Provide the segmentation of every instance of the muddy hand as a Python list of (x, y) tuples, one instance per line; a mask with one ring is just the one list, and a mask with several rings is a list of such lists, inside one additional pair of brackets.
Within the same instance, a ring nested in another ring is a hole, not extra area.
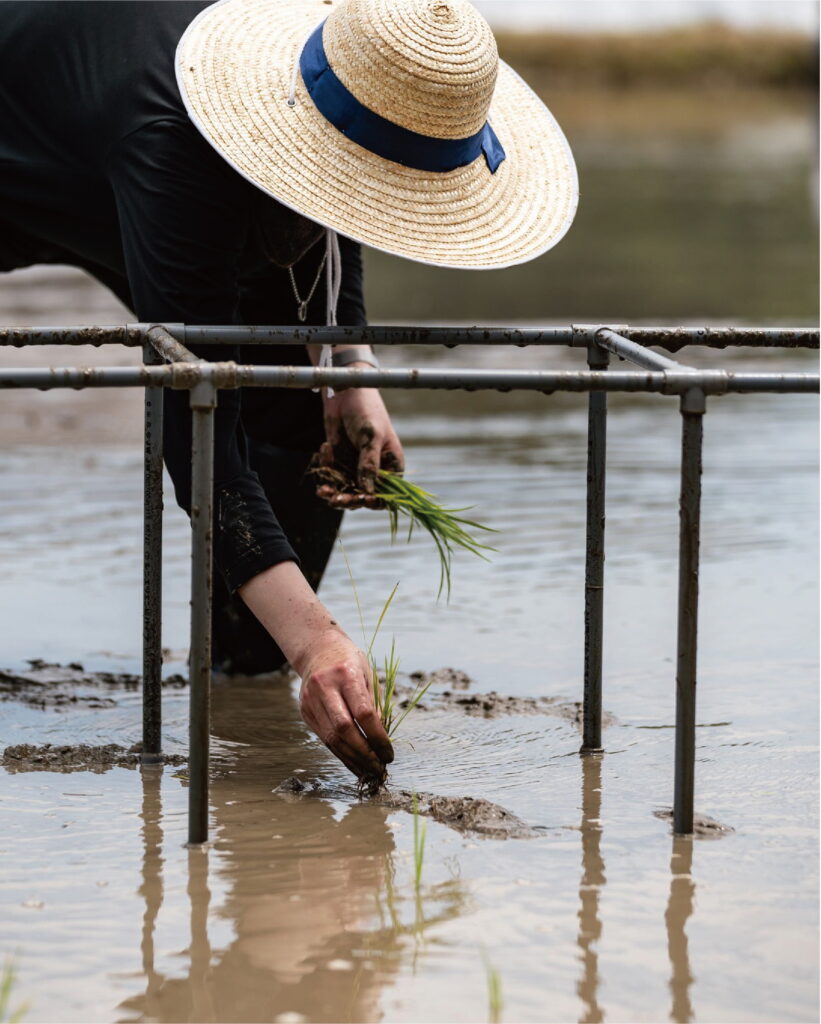
[(380, 394), (377, 389), (352, 389), (335, 393), (333, 398), (324, 397), (324, 418), (327, 439), (320, 450), (320, 465), (339, 474), (347, 483), (346, 487), (325, 481), (318, 488), (316, 494), (338, 508), (380, 507), (379, 499), (374, 496), (379, 468), (402, 472), (404, 468), (404, 457), (401, 444), (394, 430)]
[(363, 653), (346, 637), (342, 636), (329, 642), (323, 642), (317, 653), (310, 656), (303, 676), (299, 702), (303, 720), (359, 780), (384, 780), (386, 765), (394, 759), (393, 748), (374, 705), (369, 664)]

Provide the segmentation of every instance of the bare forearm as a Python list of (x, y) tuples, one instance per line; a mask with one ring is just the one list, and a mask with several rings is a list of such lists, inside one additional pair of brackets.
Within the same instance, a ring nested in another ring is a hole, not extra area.
[(283, 562), (263, 571), (239, 588), (239, 594), (251, 611), (275, 640), (296, 672), (302, 677), (305, 670), (309, 650), (325, 633), (331, 638), (344, 636), (343, 632), (311, 588), (294, 562)]
[(371, 670), (366, 657), (343, 632), (313, 592), (294, 562), (284, 562), (267, 569), (240, 587), (240, 595), (253, 613), (274, 638), (302, 680), (300, 692), (300, 711), (305, 722), (357, 777), (383, 781), (386, 764), (394, 759), (392, 746), (374, 705)]

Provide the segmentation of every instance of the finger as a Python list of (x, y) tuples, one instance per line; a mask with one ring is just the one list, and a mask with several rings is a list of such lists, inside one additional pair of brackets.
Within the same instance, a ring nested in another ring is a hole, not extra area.
[(342, 695), (353, 718), (365, 735), (371, 747), (383, 763), (391, 763), (394, 759), (394, 751), (388, 735), (376, 709), (371, 691), (363, 682), (343, 684)]
[(404, 454), (398, 438), (394, 434), (386, 443), (383, 448), (381, 458), (381, 468), (393, 472), (400, 473), (404, 472), (405, 467)]
[(384, 768), (375, 769), (372, 763), (364, 763), (361, 757), (356, 754), (344, 740), (339, 737), (332, 718), (320, 703), (314, 705), (308, 704), (302, 710), (303, 718), (317, 736), (323, 743), (345, 766), (353, 774), (359, 779), (365, 776), (374, 776), (381, 777)]
[(320, 465), (328, 467), (334, 465), (333, 450), (332, 444), (326, 441), (321, 444), (319, 451), (319, 461)]
[(357, 481), (362, 490), (367, 494), (373, 494), (380, 462), (380, 445), (374, 441), (363, 446), (359, 451), (357, 471)]
[(327, 490), (321, 488), (317, 490), (317, 495), (335, 507), (346, 509), (353, 509), (364, 507), (371, 509), (380, 509), (385, 507), (383, 500), (373, 495), (366, 495), (361, 492), (351, 493), (343, 493), (335, 491), (331, 488)]
[(379, 778), (384, 772), (384, 762), (371, 747), (363, 733), (354, 721), (347, 704), (338, 691), (326, 694), (324, 710), (328, 715), (332, 725), (332, 742), (331, 749), (339, 749), (361, 766), (364, 774), (374, 775)]

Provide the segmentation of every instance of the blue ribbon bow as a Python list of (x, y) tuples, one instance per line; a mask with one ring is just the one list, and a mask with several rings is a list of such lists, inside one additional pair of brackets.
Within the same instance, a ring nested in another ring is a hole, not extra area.
[(462, 139), (445, 139), (427, 136), (406, 129), (380, 116), (365, 106), (346, 88), (329, 65), (323, 43), (324, 21), (310, 36), (301, 52), (300, 65), (303, 81), (313, 102), (322, 115), (349, 139), (378, 156), (415, 169), (443, 173), (469, 164), (482, 154), (493, 174), (507, 155), (488, 121), (475, 135)]

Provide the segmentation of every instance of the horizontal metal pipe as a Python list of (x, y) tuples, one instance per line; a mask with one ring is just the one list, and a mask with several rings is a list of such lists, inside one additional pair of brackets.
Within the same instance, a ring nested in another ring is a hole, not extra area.
[(143, 344), (145, 329), (151, 325), (133, 324), (109, 326), (76, 326), (56, 327), (52, 326), (34, 327), (24, 326), (20, 327), (0, 326), (0, 346), (77, 345), (87, 345), (100, 346), (106, 344), (118, 344), (135, 347)]
[(176, 363), (164, 366), (29, 369), (17, 368), (0, 369), (0, 389), (31, 388), (46, 390), (62, 388), (157, 386), (187, 389), (208, 381), (221, 390), (248, 386), (304, 389), (325, 386), (341, 389), (348, 387), (376, 387), (394, 389), (499, 390), (559, 391), (578, 392), (601, 391), (679, 394), (693, 387), (699, 387), (709, 394), (764, 392), (814, 393), (819, 391), (819, 375), (806, 373), (730, 373), (720, 370), (661, 372), (622, 372), (438, 369), (374, 369), (239, 365), (231, 362)]
[(645, 369), (665, 371), (677, 370), (687, 372), (689, 368), (638, 343), (623, 336), (608, 328), (601, 328), (596, 333), (594, 339), (597, 345)]
[(193, 354), (162, 325), (154, 325), (146, 331), (145, 337), (159, 356), (167, 362), (183, 362), (196, 363), (202, 361)]
[(289, 327), (267, 326), (252, 327), (186, 326), (184, 341), (188, 344), (296, 344), (350, 344), (357, 343), (389, 346), (412, 345), (442, 345), (451, 347), (459, 345), (566, 346), (574, 344), (577, 333), (572, 326), (529, 328), (497, 327), (486, 328), (377, 326), (365, 327), (323, 327), (315, 326)]
[(728, 347), (766, 347), (819, 349), (819, 327), (715, 327), (703, 326), (677, 327), (639, 326), (627, 328), (624, 332), (634, 340), (647, 343), (651, 342), (675, 353), (685, 346), (696, 345), (722, 349)]
[[(178, 340), (186, 344), (256, 344), (301, 345), (307, 342), (337, 344), (362, 342), (383, 345), (501, 345), (528, 346), (587, 345), (591, 331), (612, 328), (608, 323), (581, 327), (548, 326), (532, 328), (498, 327), (409, 327), (401, 326), (343, 327), (241, 326), (193, 326), (165, 325)], [(820, 330), (816, 327), (721, 327), (645, 326), (629, 327), (618, 325), (618, 332), (640, 342), (651, 342), (674, 352), (690, 344), (718, 348), (734, 346), (805, 348), (818, 349)], [(124, 325), (81, 327), (0, 327), (0, 345), (97, 345), (113, 343), (135, 346), (142, 344), (144, 334), (154, 325), (137, 323)]]

